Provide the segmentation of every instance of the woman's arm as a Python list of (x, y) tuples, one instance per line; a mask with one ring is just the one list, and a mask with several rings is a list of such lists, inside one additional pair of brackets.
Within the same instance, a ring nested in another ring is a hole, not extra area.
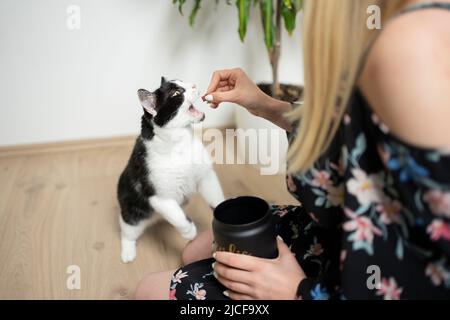
[(292, 129), (290, 123), (283, 117), (284, 113), (291, 110), (291, 104), (273, 98), (264, 93), (246, 74), (241, 68), (221, 70), (214, 72), (209, 86), (203, 98), (215, 109), (221, 102), (230, 102), (238, 104), (245, 108), (251, 113), (255, 115), (266, 119), (278, 126), (288, 131)]

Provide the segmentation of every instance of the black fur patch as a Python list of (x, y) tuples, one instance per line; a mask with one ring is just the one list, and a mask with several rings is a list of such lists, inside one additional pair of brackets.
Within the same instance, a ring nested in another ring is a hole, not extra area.
[[(185, 90), (183, 88), (172, 82), (163, 82), (160, 87), (154, 92), (157, 98), (156, 107), (157, 114), (153, 119), (156, 125), (162, 127), (170, 121), (178, 113), (179, 107), (183, 104), (184, 100), (184, 94)], [(180, 95), (173, 97), (172, 96), (175, 91), (179, 91)], [(151, 115), (144, 110), (145, 115), (151, 117)]]
[[(150, 196), (154, 195), (154, 190), (148, 179), (148, 173), (145, 165), (146, 151), (144, 144), (144, 138), (140, 135), (137, 140), (128, 163), (125, 169), (119, 178), (118, 187), (118, 198), (121, 209), (122, 218), (127, 223), (131, 225), (136, 225), (143, 219), (149, 218), (152, 213), (148, 200)], [(145, 122), (143, 117), (143, 123)]]
[[(157, 125), (162, 127), (170, 121), (177, 113), (184, 100), (184, 89), (174, 83), (163, 80), (160, 87), (154, 93), (156, 96), (156, 108), (157, 114), (153, 120), (153, 116), (144, 110), (144, 114), (141, 120), (141, 134), (137, 139), (129, 160), (119, 179), (117, 193), (123, 219), (127, 224), (134, 225), (138, 224), (141, 220), (149, 218), (153, 213), (153, 209), (150, 205), (148, 199), (156, 193), (148, 178), (148, 170), (146, 164), (146, 150), (144, 142), (151, 140), (154, 136), (154, 128), (153, 122)], [(173, 97), (172, 96), (175, 91), (179, 91), (180, 95)]]

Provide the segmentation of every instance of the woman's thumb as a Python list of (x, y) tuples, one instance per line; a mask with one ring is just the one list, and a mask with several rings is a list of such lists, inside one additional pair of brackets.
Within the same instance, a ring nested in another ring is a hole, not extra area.
[(232, 102), (233, 100), (233, 92), (231, 91), (224, 91), (222, 92), (216, 92), (208, 94), (204, 97), (204, 100), (211, 103), (218, 103), (216, 104), (223, 102)]
[(279, 236), (277, 236), (277, 245), (279, 253), (279, 256), (284, 255), (286, 253), (290, 253), (290, 249), (289, 248), (285, 243), (283, 239)]

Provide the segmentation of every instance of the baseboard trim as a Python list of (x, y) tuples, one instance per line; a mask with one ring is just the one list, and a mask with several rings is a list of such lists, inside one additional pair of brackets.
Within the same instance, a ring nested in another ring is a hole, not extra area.
[[(33, 144), (28, 144), (0, 147), (0, 158), (37, 155), (42, 154), (48, 154), (66, 152), (112, 147), (133, 146), (138, 135), (128, 135), (126, 136), (120, 136), (105, 138), (84, 139), (54, 142)], [(235, 129), (234, 125), (233, 126), (221, 127), (215, 128), (225, 132), (226, 129)]]
[(33, 144), (27, 144), (21, 145), (0, 147), (0, 158), (11, 157), (45, 154), (65, 152), (80, 150), (96, 149), (100, 148), (111, 147), (132, 146), (134, 143), (137, 135), (132, 135), (128, 136), (124, 136), (105, 138), (87, 139), (45, 143)]

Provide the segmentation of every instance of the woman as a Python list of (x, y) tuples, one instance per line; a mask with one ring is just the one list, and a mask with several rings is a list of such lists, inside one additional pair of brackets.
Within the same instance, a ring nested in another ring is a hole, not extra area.
[[(266, 96), (253, 83), (241, 69), (215, 71), (206, 96), (214, 108), (224, 101), (235, 102), (256, 115), (267, 119), (291, 132), (290, 138), (288, 188), (303, 204), (297, 207), (274, 207), (273, 213), (279, 218), (277, 225), (281, 238), (278, 242), (280, 256), (272, 260), (217, 251), (211, 259), (212, 231), (205, 232), (186, 247), (183, 257), (186, 266), (178, 270), (153, 274), (142, 281), (136, 293), (137, 298), (164, 299), (170, 294), (171, 299), (324, 299), (335, 298), (358, 299), (393, 299), (450, 298), (450, 125), (450, 0), (433, 3), (423, 1), (387, 0), (370, 1), (365, 0), (306, 0), (304, 25), (305, 71), (304, 104), (291, 111), (291, 105)], [(367, 10), (374, 3), (381, 8), (384, 27), (383, 31), (366, 28)]]

